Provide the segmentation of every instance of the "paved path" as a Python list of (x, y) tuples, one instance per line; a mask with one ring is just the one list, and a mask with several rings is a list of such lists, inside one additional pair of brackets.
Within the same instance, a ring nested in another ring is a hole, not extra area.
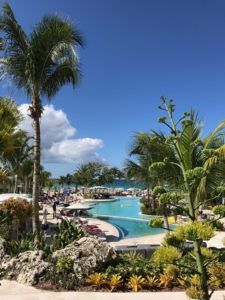
[[(164, 300), (172, 297), (173, 300), (188, 300), (184, 292), (164, 292), (134, 293), (98, 293), (94, 292), (90, 293), (84, 292), (51, 292), (39, 290), (32, 287), (27, 286), (19, 284), (15, 281), (11, 281), (3, 280), (0, 287), (0, 299), (3, 300), (91, 300), (110, 300), (150, 300)], [(213, 294), (212, 300), (224, 300), (225, 295), (225, 291), (220, 291)]]

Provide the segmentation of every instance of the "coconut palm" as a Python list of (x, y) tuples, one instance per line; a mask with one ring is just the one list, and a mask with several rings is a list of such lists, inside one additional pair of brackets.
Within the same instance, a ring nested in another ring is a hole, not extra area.
[(78, 59), (77, 46), (83, 45), (83, 41), (81, 36), (73, 24), (67, 19), (57, 16), (45, 16), (40, 21), (28, 35), (24, 31), (17, 21), (9, 4), (5, 3), (3, 6), (2, 13), (0, 20), (0, 29), (2, 36), (4, 48), (4, 55), (1, 61), (1, 73), (9, 78), (15, 87), (24, 91), (31, 100), (30, 111), (30, 115), (33, 120), (34, 132), (34, 162), (33, 185), (33, 231), (39, 231), (39, 224), (38, 203), (40, 191), (40, 146), (41, 140), (40, 135), (40, 119), (43, 111), (42, 102), (44, 98), (51, 99), (59, 91), (61, 87), (68, 83), (75, 87), (79, 78), (79, 64)]
[(24, 181), (24, 193), (28, 193), (30, 189), (31, 184), (33, 175), (33, 159), (31, 158), (27, 158), (29, 159), (25, 159), (22, 163), (20, 173), (21, 171), (21, 177)]
[(128, 159), (126, 160), (124, 169), (129, 179), (130, 178), (134, 178), (137, 182), (141, 182), (146, 186), (147, 190), (147, 199), (150, 200), (150, 186), (154, 187), (156, 185), (161, 185), (170, 182), (170, 179), (174, 180), (173, 174), (177, 174), (176, 179), (179, 180), (179, 169), (175, 165), (169, 166), (163, 170), (155, 172), (151, 167), (153, 163), (165, 160), (175, 161), (176, 159), (173, 153), (166, 143), (166, 137), (160, 132), (151, 131), (150, 133), (143, 132), (139, 132), (134, 135), (130, 147), (129, 156), (135, 159)]
[(17, 126), (21, 120), (21, 115), (17, 107), (13, 101), (9, 98), (0, 97), (0, 160), (2, 160), (2, 156), (11, 151), (12, 151), (13, 147), (13, 143), (15, 138), (15, 134), (17, 134)]
[(5, 151), (4, 152), (3, 156), (2, 156), (6, 167), (10, 170), (14, 178), (14, 188), (13, 192), (16, 193), (17, 191), (18, 182), (20, 178), (22, 165), (24, 161), (30, 158), (32, 154), (33, 148), (30, 144), (30, 137), (27, 136), (25, 132), (24, 132), (20, 130), (13, 135), (14, 139), (13, 138), (11, 150)]

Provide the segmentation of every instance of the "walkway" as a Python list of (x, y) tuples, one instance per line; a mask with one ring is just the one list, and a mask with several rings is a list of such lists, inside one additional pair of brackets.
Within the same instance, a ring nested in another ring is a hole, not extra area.
[[(51, 292), (39, 290), (32, 287), (27, 286), (19, 284), (13, 281), (9, 281), (3, 280), (0, 289), (0, 299), (3, 300), (75, 300), (90, 300), (90, 296), (92, 300), (147, 300), (163, 300), (168, 298), (172, 296), (173, 300), (188, 300), (184, 292), (160, 292), (138, 293), (98, 293), (94, 292), (90, 293), (84, 292)], [(211, 299), (214, 300), (224, 300), (225, 295), (225, 291), (220, 291), (215, 293)]]

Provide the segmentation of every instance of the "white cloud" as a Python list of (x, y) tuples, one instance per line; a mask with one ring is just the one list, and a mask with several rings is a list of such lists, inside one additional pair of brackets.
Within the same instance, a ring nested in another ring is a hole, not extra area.
[[(103, 159), (98, 155), (97, 150), (103, 147), (103, 142), (101, 139), (93, 138), (83, 138), (77, 139), (75, 138), (76, 130), (70, 123), (68, 119), (66, 114), (61, 110), (56, 110), (53, 105), (46, 105), (41, 119), (41, 134), (42, 156), (42, 162), (47, 163), (73, 163), (77, 164), (84, 163), (91, 161), (102, 161)], [(32, 120), (29, 116), (29, 104), (22, 104), (19, 108), (24, 118), (20, 125), (21, 129), (26, 131), (29, 135), (33, 136)]]

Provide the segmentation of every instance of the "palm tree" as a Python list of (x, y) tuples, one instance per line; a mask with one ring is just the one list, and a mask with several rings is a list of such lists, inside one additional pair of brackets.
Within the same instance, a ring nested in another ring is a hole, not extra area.
[(32, 182), (33, 170), (33, 159), (29, 158), (22, 162), (21, 169), (21, 176), (24, 180), (24, 193), (28, 193), (29, 189), (30, 191), (31, 180)]
[(5, 151), (3, 155), (3, 159), (7, 168), (9, 169), (14, 177), (14, 188), (13, 192), (16, 193), (17, 191), (18, 182), (20, 178), (22, 165), (24, 161), (30, 158), (32, 153), (33, 148), (29, 143), (30, 139), (31, 138), (26, 135), (26, 133), (20, 130), (14, 134), (14, 138), (12, 142), (12, 146), (11, 151)]
[(64, 176), (60, 176), (58, 180), (57, 181), (58, 184), (61, 185), (62, 189), (63, 188), (65, 183), (66, 183), (66, 177)]
[(2, 14), (0, 20), (0, 30), (2, 34), (4, 49), (4, 56), (1, 60), (1, 73), (9, 78), (14, 85), (25, 92), (31, 100), (30, 115), (33, 120), (34, 132), (34, 161), (33, 184), (33, 231), (39, 231), (39, 224), (38, 203), (40, 192), (40, 146), (41, 142), (40, 123), (40, 119), (43, 111), (42, 102), (43, 98), (52, 99), (63, 85), (70, 83), (74, 87), (76, 86), (79, 78), (79, 66), (77, 46), (83, 46), (83, 41), (81, 36), (73, 24), (66, 19), (58, 16), (45, 16), (40, 21), (28, 35), (24, 31), (17, 21), (10, 6), (7, 3), (3, 5)]
[(134, 160), (128, 159), (126, 160), (124, 169), (129, 179), (134, 178), (136, 182), (142, 183), (146, 186), (147, 190), (147, 198), (150, 202), (150, 187), (153, 187), (157, 185), (161, 185), (170, 181), (170, 177), (174, 178), (173, 174), (175, 173), (177, 175), (177, 179), (179, 178), (178, 174), (179, 172), (175, 166), (169, 166), (166, 170), (166, 168), (159, 173), (158, 171), (156, 172), (151, 167), (153, 163), (166, 159), (175, 160), (173, 153), (166, 143), (165, 144), (166, 137), (160, 132), (151, 131), (150, 133), (143, 132), (139, 132), (134, 135), (132, 141), (129, 152), (129, 156), (134, 157)]

